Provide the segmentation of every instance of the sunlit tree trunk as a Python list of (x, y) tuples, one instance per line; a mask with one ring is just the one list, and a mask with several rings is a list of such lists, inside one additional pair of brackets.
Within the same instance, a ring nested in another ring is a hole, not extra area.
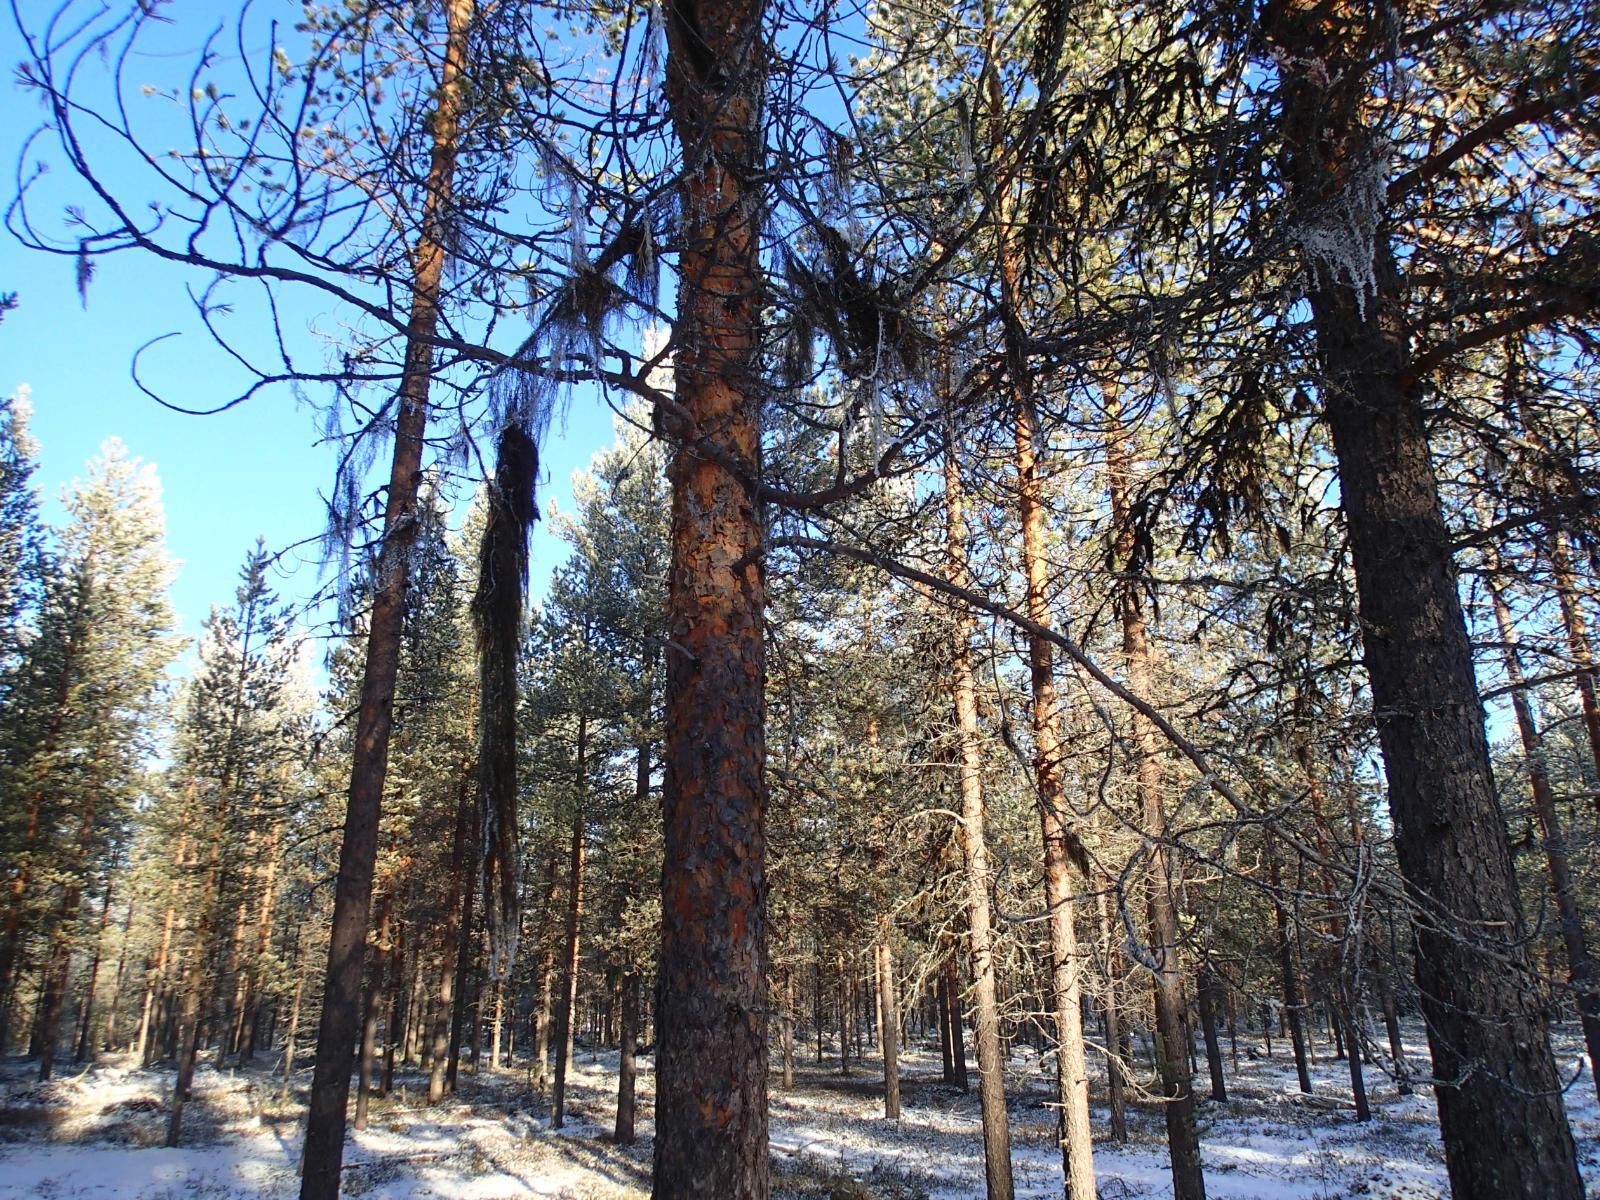
[[(974, 988), (974, 1034), (976, 1042), (987, 1200), (1012, 1200), (1014, 1192), (1008, 1115), (1004, 1087), (1004, 1057), (999, 1016), (990, 895), (991, 876), (985, 830), (985, 805), (972, 642), (975, 620), (964, 610), (954, 621), (951, 670), (959, 760), (958, 773), (961, 808), (960, 834), (965, 866), (965, 887)], [(947, 434), (944, 449), (946, 536), (950, 581), (958, 587), (970, 588), (964, 494), (953, 437)]]
[(419, 525), (415, 519), (433, 359), (431, 340), (437, 333), (442, 282), (451, 222), (450, 210), (464, 101), (468, 34), (474, 15), (474, 0), (446, 0), (447, 37), (432, 123), (432, 146), (424, 193), (422, 225), (411, 257), (414, 269), (405, 359), (399, 391), (392, 460), (356, 728), (354, 757), (335, 893), (325, 986), (302, 1162), (301, 1200), (338, 1200), (352, 1062), (360, 1019), (360, 999), (381, 803), (386, 777), (395, 691), (408, 586), (408, 563)]

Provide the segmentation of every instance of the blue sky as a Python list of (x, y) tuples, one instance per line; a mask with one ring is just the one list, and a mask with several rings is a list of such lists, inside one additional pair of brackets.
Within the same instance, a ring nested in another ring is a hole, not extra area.
[[(170, 552), (183, 563), (172, 593), (185, 633), (196, 634), (210, 605), (230, 599), (239, 566), (258, 535), (277, 551), (318, 535), (324, 518), (319, 493), (331, 485), (335, 458), (329, 448), (316, 445), (321, 424), (313, 391), (301, 405), (285, 390), (267, 393), (219, 416), (197, 417), (170, 412), (139, 391), (129, 372), (137, 349), (162, 334), (183, 333), (151, 350), (147, 364), (164, 397), (186, 407), (205, 408), (231, 396), (228, 364), (199, 331), (185, 287), (204, 287), (207, 277), (135, 252), (100, 259), (85, 304), (79, 301), (72, 259), (30, 252), (8, 235), (0, 236), (0, 291), (19, 293), (20, 306), (0, 324), (0, 394), (28, 384), (35, 409), (33, 432), (40, 445), (38, 479), (52, 521), (62, 514), (56, 499), (108, 436), (120, 436), (134, 455), (157, 464), (164, 487)], [(569, 508), (571, 472), (612, 440), (611, 414), (591, 396), (578, 395), (545, 446), (541, 505)], [(7, 74), (0, 130), (0, 161), (11, 167), (41, 114), (37, 104), (10, 81), (11, 67), (23, 58), (22, 44), (9, 19), (0, 19), (0, 52)], [(317, 589), (317, 550), (314, 544), (288, 557), (276, 586), (285, 599), (303, 600)], [(533, 578), (536, 594), (566, 549), (543, 529), (535, 535)], [(188, 60), (149, 63), (152, 80), (182, 83)], [(336, 326), (335, 314), (303, 312), (288, 319), (292, 335), (302, 335), (310, 321)], [(72, 183), (58, 170), (50, 180), (56, 205), (71, 199)], [(23, 0), (24, 16), (47, 11), (55, 0)], [(236, 325), (259, 314), (245, 305), (233, 319)], [(5, 191), (8, 204), (16, 186), (8, 173)]]

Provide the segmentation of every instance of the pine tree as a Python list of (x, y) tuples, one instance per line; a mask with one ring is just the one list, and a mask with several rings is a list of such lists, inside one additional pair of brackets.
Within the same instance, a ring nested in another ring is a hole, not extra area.
[(173, 568), (163, 546), (164, 518), (156, 469), (129, 458), (121, 442), (111, 438), (65, 499), (70, 521), (60, 534), (59, 564), (45, 600), (39, 635), (29, 647), (11, 714), (24, 722), (7, 798), (8, 815), (19, 832), (7, 864), (10, 886), (0, 958), (0, 972), (15, 999), (21, 958), (36, 953), (42, 1003), (37, 1035), (43, 1078), (52, 1070), (83, 899), (113, 853), (126, 839), (126, 821), (141, 782), (144, 757), (154, 749), (156, 707), (165, 670), (179, 649), (166, 594)]

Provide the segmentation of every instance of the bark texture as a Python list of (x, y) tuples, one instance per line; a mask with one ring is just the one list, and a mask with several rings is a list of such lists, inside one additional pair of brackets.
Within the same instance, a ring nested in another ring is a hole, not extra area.
[(765, 1200), (770, 1190), (768, 1165), (765, 821), (764, 582), (759, 562), (761, 519), (749, 481), (759, 473), (762, 387), (756, 375), (763, 287), (759, 240), (766, 200), (758, 177), (764, 161), (761, 114), (766, 68), (762, 0), (681, 0), (667, 9), (666, 97), (682, 156), (680, 286), (674, 339), (675, 398), (694, 427), (672, 429), (681, 442), (669, 469), (672, 497), (663, 794), (662, 940), (656, 1009), (658, 1040), (654, 1195), (660, 1200), (708, 1196), (737, 1200)]

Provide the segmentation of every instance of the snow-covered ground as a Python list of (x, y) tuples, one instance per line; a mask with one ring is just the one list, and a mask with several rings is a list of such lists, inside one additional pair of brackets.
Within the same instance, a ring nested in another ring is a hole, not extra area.
[[(261, 1072), (200, 1070), (182, 1149), (162, 1147), (170, 1071), (137, 1069), (113, 1059), (40, 1087), (19, 1059), (0, 1064), (0, 1200), (98, 1200), (113, 1197), (165, 1200), (293, 1197), (304, 1093), (280, 1103), (278, 1081)], [(345, 1194), (384, 1200), (431, 1196), (475, 1200), (545, 1197), (593, 1200), (647, 1196), (652, 1082), (648, 1057), (641, 1060), (639, 1143), (625, 1148), (610, 1144), (616, 1055), (579, 1050), (565, 1130), (551, 1132), (544, 1102), (529, 1092), (523, 1070), (462, 1074), (460, 1094), (431, 1109), (422, 1100), (423, 1080), (410, 1073), (392, 1097), (374, 1104), (369, 1129), (354, 1134), (346, 1155)], [(1291, 1061), (1280, 1049), (1276, 1059), (1244, 1055), (1229, 1076), (1229, 1102), (1200, 1104), (1208, 1194), (1216, 1200), (1419, 1200), (1446, 1194), (1444, 1167), (1428, 1088), (1404, 1098), (1376, 1067), (1367, 1073), (1375, 1118), (1365, 1125), (1354, 1121), (1345, 1063), (1323, 1058), (1314, 1069), (1315, 1098), (1300, 1097)], [(776, 1194), (798, 1200), (964, 1200), (984, 1194), (976, 1099), (939, 1083), (938, 1053), (915, 1049), (903, 1062), (902, 1120), (883, 1120), (879, 1077), (864, 1067), (844, 1079), (833, 1061), (817, 1066), (803, 1048), (794, 1091), (772, 1090), (772, 1146)], [(1047, 1065), (1020, 1049), (1009, 1072), (1014, 1166), (1018, 1197), (1053, 1197), (1062, 1194)], [(1130, 1106), (1128, 1144), (1112, 1144), (1104, 1105), (1096, 1104), (1096, 1167), (1104, 1200), (1170, 1195), (1161, 1113), (1153, 1107)], [(1566, 1097), (1591, 1195), (1600, 1197), (1600, 1109), (1586, 1071)], [(1559, 1044), (1563, 1062), (1575, 1068), (1580, 1043), (1565, 1033)], [(1410, 1047), (1415, 1067), (1427, 1061), (1415, 1034)]]

